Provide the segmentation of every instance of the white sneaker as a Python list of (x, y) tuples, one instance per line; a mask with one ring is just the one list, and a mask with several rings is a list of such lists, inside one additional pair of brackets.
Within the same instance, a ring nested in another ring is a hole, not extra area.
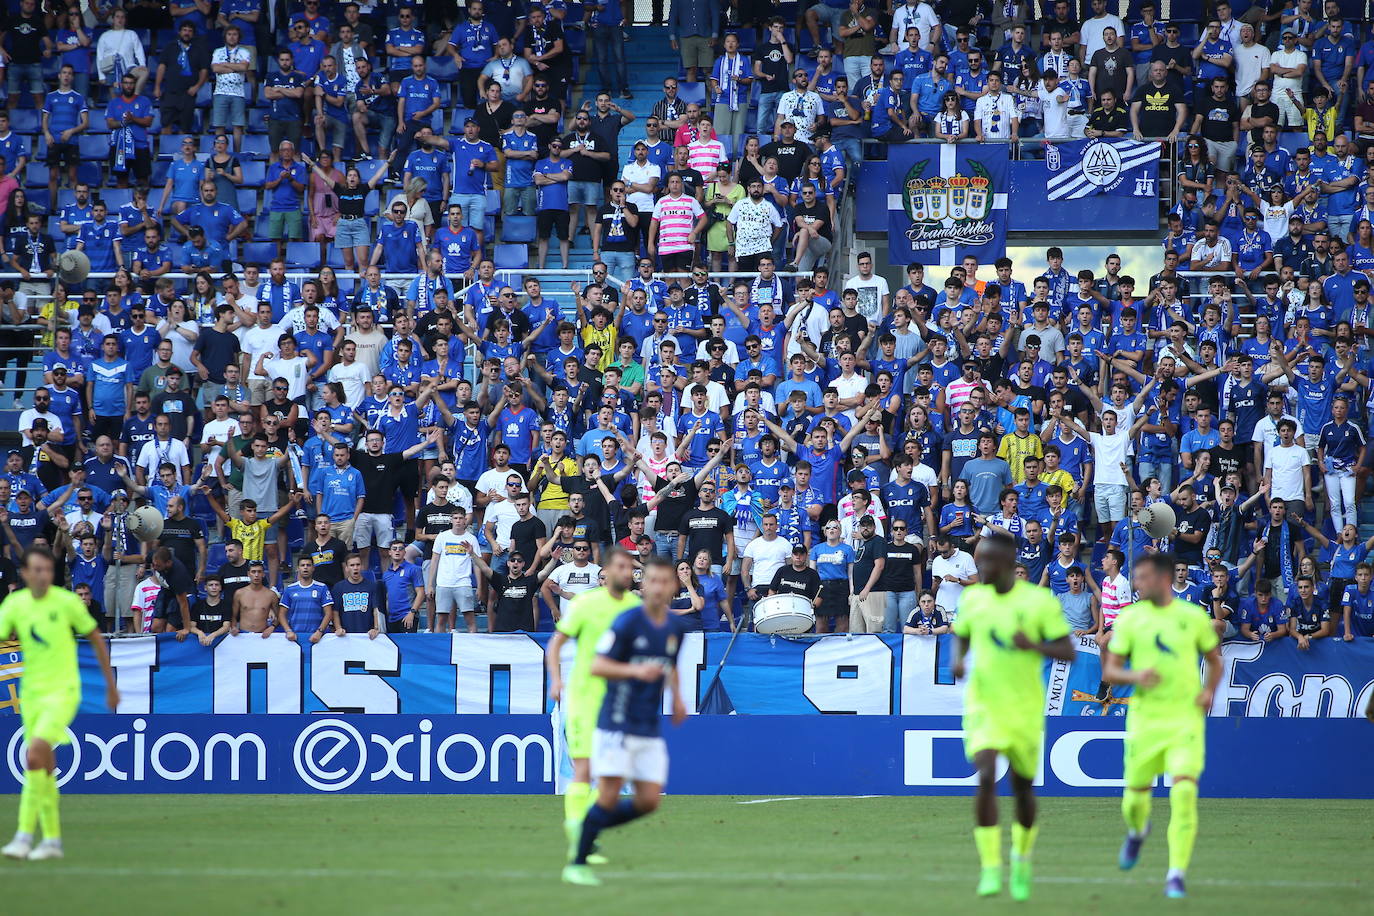
[(1, 849), (0, 853), (9, 858), (21, 860), (27, 859), (32, 849), (34, 839), (28, 834), (16, 834), (10, 843)]
[(63, 858), (64, 854), (61, 840), (45, 839), (28, 854), (28, 861), (38, 861)]

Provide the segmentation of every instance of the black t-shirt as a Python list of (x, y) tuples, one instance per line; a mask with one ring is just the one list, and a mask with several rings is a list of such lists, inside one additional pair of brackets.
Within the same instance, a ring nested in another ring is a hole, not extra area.
[(795, 594), (813, 601), (820, 592), (821, 582), (818, 572), (814, 569), (809, 567), (799, 571), (792, 567), (789, 562), (777, 570), (769, 587), (772, 593)]
[[(600, 489), (580, 476), (565, 479), (564, 488), (568, 494), (583, 494), (585, 502), (585, 521), (590, 524), (586, 535), (591, 542), (610, 543), (610, 531), (611, 521), (610, 506)], [(612, 476), (603, 474), (600, 479), (608, 491), (615, 493), (616, 484)], [(584, 536), (581, 521), (575, 532), (575, 536)]]
[[(1273, 119), (1268, 123), (1279, 124), (1280, 112), (1277, 104), (1271, 101), (1264, 103), (1253, 102), (1249, 107), (1251, 120)], [(1256, 144), (1263, 144), (1263, 126), (1251, 130), (1249, 143)]]
[(788, 75), (790, 67), (783, 52), (783, 46), (770, 41), (756, 46), (751, 61), (759, 64), (764, 76), (759, 82), (763, 93), (780, 93), (789, 90)]
[(14, 564), (8, 557), (0, 556), (0, 596), (6, 595), (11, 591), (17, 588), (23, 587)]
[(492, 573), (491, 584), (500, 596), (497, 602), (493, 632), (533, 631), (537, 625), (534, 609), (534, 602), (539, 593), (539, 584), (537, 576), (528, 574), (515, 579), (501, 573)]
[(224, 368), (232, 362), (236, 362), (237, 356), (242, 350), (237, 336), (231, 332), (221, 332), (212, 327), (202, 327), (199, 331), (197, 340), (193, 347), (193, 351), (199, 354), (202, 363), (209, 373), (209, 381), (218, 384), (224, 384)]
[[(717, 507), (703, 509), (698, 506), (685, 512), (678, 525), (678, 532), (687, 536), (687, 558), (693, 557), (698, 550), (704, 548), (709, 550), (715, 564), (723, 564), (725, 557), (725, 535), (734, 533), (735, 519), (730, 515)], [(663, 530), (661, 520), (658, 529)]]
[(1089, 117), (1088, 127), (1102, 132), (1123, 131), (1129, 131), (1130, 127), (1128, 111), (1118, 106), (1111, 109), (1099, 108)]
[(603, 205), (598, 212), (598, 221), (601, 227), (601, 246), (603, 250), (619, 252), (634, 252), (638, 250), (638, 241), (641, 229), (646, 227), (646, 222), (642, 219), (639, 226), (630, 226), (623, 218), (625, 214), (638, 215), (638, 208), (634, 204), (626, 202), (619, 209), (621, 213), (617, 216), (617, 207), (610, 204)]
[(1135, 101), (1142, 103), (1138, 121), (1142, 135), (1147, 138), (1160, 138), (1165, 137), (1174, 130), (1177, 118), (1176, 105), (1185, 102), (1182, 91), (1167, 80), (1165, 86), (1161, 88), (1147, 82), (1137, 90)]
[(1180, 70), (1170, 70), (1166, 75), (1166, 81), (1169, 85), (1181, 87), (1183, 83), (1183, 77), (1179, 71), (1195, 69), (1191, 56), (1191, 48), (1181, 45), (1173, 49), (1162, 42), (1154, 47), (1151, 53), (1151, 61), (1161, 61), (1167, 65), (1173, 62)]
[(666, 189), (668, 181), (673, 175), (677, 175), (682, 181), (684, 194), (698, 199), (705, 182), (700, 173), (690, 168), (682, 171), (670, 170), (665, 176), (663, 185)]
[(1328, 607), (1323, 603), (1319, 602), (1314, 594), (1311, 608), (1306, 607), (1295, 589), (1293, 594), (1289, 599), (1290, 620), (1297, 633), (1306, 636), (1311, 636), (1317, 633), (1325, 622), (1329, 620), (1330, 614)]
[[(877, 560), (886, 558), (887, 544), (881, 537), (875, 536), (866, 540), (861, 540), (855, 551), (857, 559), (851, 568), (851, 577), (854, 592), (857, 593), (865, 587), (872, 573)], [(879, 586), (875, 584), (874, 591), (879, 590)]]
[(807, 144), (795, 138), (792, 142), (774, 141), (764, 146), (760, 152), (761, 158), (765, 160), (770, 156), (778, 159), (778, 174), (790, 183), (801, 175), (807, 161), (814, 153)]
[(249, 564), (245, 561), (236, 566), (226, 563), (220, 566), (216, 573), (224, 579), (224, 587), (223, 592), (224, 600), (232, 606), (233, 597), (236, 592), (250, 583), (249, 572)]
[(886, 562), (876, 590), (894, 592), (912, 592), (916, 590), (915, 567), (924, 561), (924, 553), (918, 545), (908, 542), (898, 545), (888, 542), (886, 548)]
[(1130, 50), (1120, 45), (1114, 52), (1104, 47), (1096, 50), (1089, 64), (1097, 69), (1094, 87), (1096, 95), (1100, 96), (1104, 89), (1111, 89), (1119, 100), (1125, 93), (1127, 79), (1127, 74), (1133, 66), (1133, 56)]
[(174, 557), (170, 570), (160, 573), (165, 583), (157, 598), (154, 616), (165, 620), (170, 629), (179, 630), (184, 626), (177, 596), (185, 596), (189, 599), (196, 594), (195, 582), (186, 566)]
[(1186, 511), (1179, 507), (1176, 513), (1176, 526), (1181, 534), (1205, 533), (1203, 539), (1193, 544), (1181, 538), (1174, 539), (1174, 550), (1179, 561), (1185, 561), (1191, 565), (1201, 565), (1206, 531), (1210, 528), (1212, 517), (1206, 508), (1196, 507), (1190, 511)]
[(538, 548), (537, 541), (548, 536), (547, 528), (543, 521), (536, 516), (532, 515), (528, 519), (518, 520), (512, 525), (511, 532), (512, 549), (520, 553), (526, 559), (527, 569), (533, 562)]
[(495, 111), (490, 111), (486, 102), (482, 101), (478, 106), (472, 116), (479, 126), (479, 138), (497, 148), (501, 148), (501, 134), (510, 128), (515, 106), (508, 102), (502, 101)]
[[(546, 156), (549, 143), (558, 133), (558, 123), (537, 123), (531, 122), (529, 129), (537, 138), (540, 157)], [(541, 115), (556, 112), (561, 114), (563, 107), (562, 103), (551, 97), (539, 100), (532, 97), (522, 104), (528, 115)]]
[(314, 579), (330, 586), (343, 579), (344, 575), (342, 564), (349, 551), (348, 546), (339, 538), (331, 536), (324, 544), (318, 543), (312, 536), (305, 545), (314, 564)]
[(158, 540), (159, 545), (168, 547), (172, 552), (175, 559), (188, 570), (196, 569), (198, 560), (195, 539), (204, 539), (206, 535), (203, 524), (198, 520), (185, 516), (179, 520), (163, 518), (163, 530)]
[[(661, 493), (655, 530), (664, 531), (678, 531), (683, 514), (697, 502), (697, 486), (693, 478), (689, 478)], [(668, 478), (656, 477), (654, 481), (655, 492), (661, 489), (668, 483)]]
[(332, 188), (336, 197), (336, 205), (341, 217), (362, 218), (365, 214), (366, 199), (370, 191), (366, 186), (360, 185), (356, 188), (350, 190), (344, 182), (336, 182)]
[(606, 152), (609, 148), (603, 139), (590, 131), (584, 136), (580, 136), (575, 132), (566, 134), (563, 138), (565, 157), (572, 161), (572, 180), (601, 183), (603, 179), (603, 163), (597, 159), (582, 154), (571, 155), (572, 151), (579, 148), (586, 152)]
[[(445, 531), (451, 530), (452, 524), (451, 514), (457, 506), (453, 503), (443, 503), (431, 502), (426, 504), (418, 510), (415, 522), (417, 530), (429, 535), (437, 535)], [(422, 540), (423, 559), (428, 559), (432, 556), (433, 540)]]
[(193, 396), (183, 391), (172, 393), (163, 391), (153, 399), (152, 408), (154, 415), (165, 414), (169, 420), (172, 438), (185, 439), (191, 431), (198, 411)]
[(365, 493), (363, 513), (391, 515), (394, 509), (394, 495), (399, 483), (399, 476), (404, 459), (400, 453), (373, 456), (362, 450), (355, 450), (352, 455), (352, 466), (359, 470), (364, 479)]
[(1043, 403), (1047, 397), (1047, 391), (1042, 387), (1034, 385), (1022, 386), (1019, 379), (1011, 379), (1011, 384), (1014, 395), (1021, 397), (1025, 397), (1033, 401), (1039, 401)]
[(200, 598), (195, 601), (191, 609), (192, 616), (196, 621), (197, 627), (204, 633), (212, 633), (231, 620), (232, 600), (226, 600), (222, 594), (220, 600), (214, 604), (210, 604), (206, 598)]
[[(1253, 454), (1252, 450), (1235, 443), (1228, 450), (1218, 445), (1208, 449), (1212, 459), (1212, 472), (1221, 477), (1231, 473), (1241, 473), (1244, 466), (1252, 460)], [(1199, 498), (1210, 498), (1212, 494), (1198, 494)]]
[[(1275, 579), (1282, 574), (1281, 554), (1282, 538), (1282, 527), (1272, 525), (1267, 518), (1261, 524), (1259, 535), (1266, 540), (1263, 563), (1262, 578)], [(1303, 536), (1301, 528), (1293, 521), (1284, 521), (1289, 530), (1289, 545), (1291, 550), (1293, 545), (1297, 544)], [(1296, 571), (1298, 561), (1293, 557), (1292, 566)]]
[(833, 239), (832, 232), (830, 212), (828, 207), (817, 198), (817, 202), (810, 206), (798, 205), (794, 210), (794, 215), (808, 217), (807, 224), (820, 222), (820, 235), (828, 240)]
[[(50, 491), (57, 490), (64, 485), (63, 471), (45, 455), (35, 462), (34, 458), (39, 447), (32, 445), (26, 445), (18, 449), (24, 467), (37, 475), (42, 484)], [(50, 439), (50, 445), (54, 451), (60, 448), (57, 439)]]
[(1234, 126), (1240, 117), (1235, 101), (1229, 95), (1221, 100), (1216, 99), (1209, 94), (1204, 100), (1198, 103), (1197, 110), (1203, 117), (1201, 133), (1204, 138), (1216, 142), (1230, 141), (1233, 136)]

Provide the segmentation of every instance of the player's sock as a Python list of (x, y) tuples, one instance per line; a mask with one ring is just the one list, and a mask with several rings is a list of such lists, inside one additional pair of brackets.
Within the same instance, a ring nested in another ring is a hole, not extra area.
[(25, 775), (25, 779), (20, 795), (17, 832), (32, 837), (38, 828), (40, 801), (40, 774), (47, 775), (45, 770), (28, 770)]
[(1038, 833), (1038, 824), (1034, 824), (1029, 827), (1022, 826), (1019, 822), (1013, 822), (1011, 829), (1011, 850), (1013, 858), (1029, 859)]
[(1150, 789), (1143, 790), (1128, 788), (1123, 792), (1122, 805), (1122, 811), (1124, 819), (1131, 837), (1139, 837), (1144, 833), (1148, 822), (1152, 799)]
[(39, 771), (41, 775), (41, 788), (38, 814), (45, 841), (55, 841), (60, 840), (61, 834), (59, 812), (59, 792), (56, 782), (55, 774), (47, 771)]
[(609, 810), (602, 807), (600, 803), (592, 804), (588, 810), (582, 826), (580, 839), (574, 863), (580, 865), (587, 864), (587, 858), (591, 853), (598, 835), (603, 830), (623, 824), (640, 817), (642, 813), (635, 808), (632, 799), (625, 798), (619, 801), (615, 808)]
[(1001, 834), (999, 825), (974, 828), (974, 837), (982, 868), (1000, 868), (1001, 864), (1000, 849)]
[(570, 824), (579, 824), (585, 819), (590, 802), (591, 790), (590, 784), (581, 782), (573, 782), (568, 785), (565, 796), (565, 821)]
[(1170, 821), (1168, 829), (1169, 867), (1171, 874), (1175, 872), (1182, 876), (1190, 862), (1198, 827), (1197, 809), (1198, 787), (1194, 780), (1178, 780), (1170, 789)]

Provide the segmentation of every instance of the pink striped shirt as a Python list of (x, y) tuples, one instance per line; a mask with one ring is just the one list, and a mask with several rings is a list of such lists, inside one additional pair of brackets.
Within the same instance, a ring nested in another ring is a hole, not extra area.
[(727, 159), (723, 145), (719, 140), (711, 140), (694, 142), (689, 145), (688, 162), (689, 166), (700, 173), (704, 181), (710, 181), (713, 177), (718, 164)]
[(946, 396), (946, 404), (951, 412), (969, 400), (972, 391), (980, 387), (986, 388), (986, 383), (982, 381), (966, 382), (961, 376), (947, 384), (945, 388)]
[(663, 196), (654, 207), (653, 217), (658, 223), (658, 250), (660, 254), (673, 254), (679, 252), (692, 250), (692, 244), (688, 239), (696, 221), (705, 213), (695, 198), (685, 195), (677, 197)]

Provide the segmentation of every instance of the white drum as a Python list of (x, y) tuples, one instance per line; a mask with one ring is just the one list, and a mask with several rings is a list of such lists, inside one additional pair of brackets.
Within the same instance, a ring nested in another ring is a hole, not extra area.
[(756, 601), (753, 612), (754, 628), (757, 633), (769, 635), (797, 635), (809, 631), (816, 622), (812, 603), (803, 596), (791, 594), (775, 594)]

